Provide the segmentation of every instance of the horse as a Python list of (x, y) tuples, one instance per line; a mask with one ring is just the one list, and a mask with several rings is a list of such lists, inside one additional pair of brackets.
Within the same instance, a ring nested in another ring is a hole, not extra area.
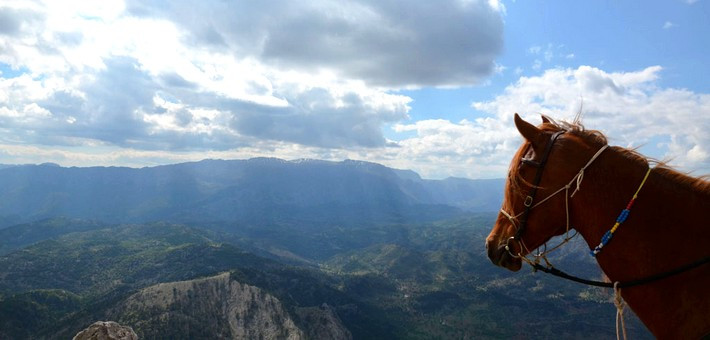
[[(635, 150), (608, 145), (606, 137), (600, 131), (586, 130), (578, 120), (571, 122), (557, 122), (545, 116), (541, 125), (536, 126), (514, 115), (514, 123), (524, 141), (513, 157), (504, 189), (504, 202), (486, 242), (488, 257), (496, 265), (514, 271), (520, 270), (523, 261), (539, 267), (540, 257), (551, 267), (541, 249), (547, 249), (547, 242), (553, 237), (576, 232), (584, 238), (609, 282), (626, 282), (647, 278), (653, 278), (617, 291), (626, 303), (657, 339), (692, 339), (710, 336), (710, 225), (710, 181), (681, 173), (659, 162), (651, 162)], [(534, 249), (538, 249), (537, 259), (531, 260), (528, 255), (535, 257)]]

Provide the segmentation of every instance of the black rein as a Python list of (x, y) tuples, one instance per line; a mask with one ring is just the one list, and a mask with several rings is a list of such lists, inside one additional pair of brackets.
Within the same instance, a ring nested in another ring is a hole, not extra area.
[[(678, 268), (662, 273), (652, 275), (639, 279), (622, 282), (617, 283), (617, 288), (626, 288), (641, 285), (660, 280), (688, 271), (710, 262), (710, 255), (700, 260)], [(561, 278), (588, 285), (600, 287), (613, 288), (615, 283), (589, 280), (570, 275), (553, 267), (547, 267), (536, 263), (532, 266), (535, 270), (539, 270)]]

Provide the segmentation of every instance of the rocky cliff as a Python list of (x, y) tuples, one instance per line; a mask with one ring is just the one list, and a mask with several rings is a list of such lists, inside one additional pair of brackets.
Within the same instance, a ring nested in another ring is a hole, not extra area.
[[(122, 324), (131, 325), (136, 331), (140, 338), (172, 337), (185, 338), (277, 339), (298, 339), (319, 338), (323, 336), (333, 339), (351, 339), (350, 333), (342, 324), (335, 313), (326, 306), (306, 308), (293, 308), (299, 321), (298, 326), (285, 306), (274, 296), (257, 287), (241, 283), (230, 278), (229, 272), (212, 277), (178, 282), (164, 283), (146, 288), (129, 297), (110, 312), (110, 316)], [(312, 322), (318, 322), (314, 325), (308, 325)]]
[(111, 321), (98, 321), (75, 335), (72, 340), (138, 340), (138, 338), (134, 331), (130, 327), (119, 325), (118, 323)]

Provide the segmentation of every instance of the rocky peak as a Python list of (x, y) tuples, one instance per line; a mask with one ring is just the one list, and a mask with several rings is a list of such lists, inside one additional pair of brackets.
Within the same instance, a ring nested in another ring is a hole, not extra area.
[(136, 334), (131, 327), (123, 326), (113, 321), (98, 321), (75, 335), (72, 340), (137, 340), (138, 338)]
[[(328, 305), (298, 310), (296, 317), (307, 322), (299, 327), (280, 300), (262, 289), (231, 279), (228, 272), (216, 276), (186, 281), (163, 283), (146, 288), (131, 296), (110, 313), (111, 317), (124, 323), (133, 325), (140, 337), (150, 338), (180, 334), (186, 337), (209, 337), (231, 339), (302, 339), (325, 336), (332, 339), (351, 339), (350, 332), (345, 328), (335, 312)], [(311, 323), (318, 325), (313, 329)]]

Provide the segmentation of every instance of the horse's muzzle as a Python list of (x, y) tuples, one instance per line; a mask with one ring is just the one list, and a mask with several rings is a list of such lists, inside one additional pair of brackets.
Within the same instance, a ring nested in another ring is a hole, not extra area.
[(492, 263), (496, 265), (510, 270), (514, 272), (520, 270), (522, 266), (522, 262), (520, 258), (512, 256), (511, 253), (516, 253), (520, 249), (511, 242), (509, 246), (511, 247), (509, 252), (506, 248), (506, 242), (501, 242), (494, 238), (489, 237), (486, 241), (486, 245), (488, 256)]

